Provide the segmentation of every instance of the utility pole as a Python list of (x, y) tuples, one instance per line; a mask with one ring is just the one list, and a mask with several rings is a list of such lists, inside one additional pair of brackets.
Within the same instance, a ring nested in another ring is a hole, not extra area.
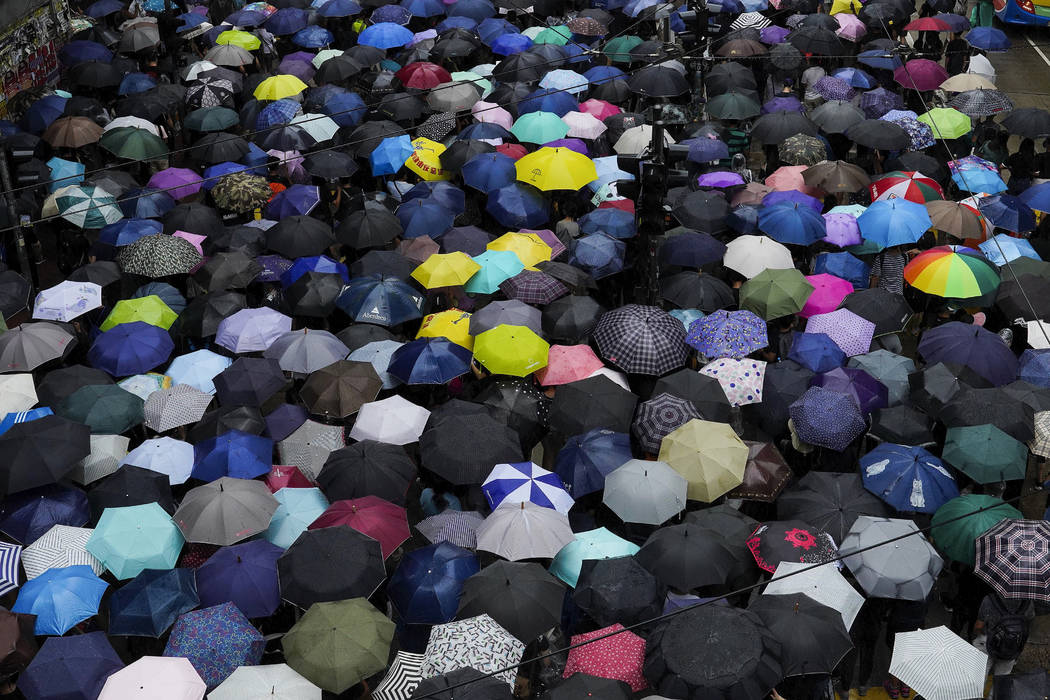
[(657, 262), (657, 252), (664, 235), (664, 202), (667, 191), (667, 168), (665, 152), (664, 122), (662, 118), (662, 105), (656, 104), (653, 108), (654, 123), (648, 157), (641, 162), (639, 186), (638, 207), (636, 213), (642, 256), (636, 267), (640, 290), (647, 304), (656, 305), (659, 298), (659, 274)]
[(31, 298), (38, 284), (36, 269), (30, 262), (26, 245), (24, 231), (24, 224), (17, 212), (12, 194), (13, 188), (6, 147), (0, 147), (0, 182), (3, 188), (3, 195), (13, 227), (11, 231), (11, 237), (14, 243), (20, 271), (29, 282), (31, 287)]

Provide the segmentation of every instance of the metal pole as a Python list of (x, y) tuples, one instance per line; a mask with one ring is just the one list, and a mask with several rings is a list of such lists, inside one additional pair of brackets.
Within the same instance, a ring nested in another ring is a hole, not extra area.
[(12, 222), (18, 222), (12, 230), (13, 237), (20, 269), (24, 277), (29, 281), (31, 288), (31, 296), (37, 285), (37, 276), (35, 268), (30, 263), (24, 235), (24, 226), (17, 212), (12, 195), (13, 188), (7, 155), (6, 147), (0, 149), (0, 183), (3, 187), (4, 193), (4, 199)]

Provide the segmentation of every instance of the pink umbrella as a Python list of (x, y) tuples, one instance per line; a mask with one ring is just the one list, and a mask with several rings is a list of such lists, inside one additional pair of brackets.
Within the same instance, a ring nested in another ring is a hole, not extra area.
[(167, 168), (154, 174), (147, 183), (147, 187), (164, 190), (175, 199), (182, 199), (193, 195), (200, 191), (202, 184), (200, 175), (192, 170), (184, 168)]
[(376, 496), (369, 495), (360, 498), (335, 501), (315, 520), (308, 526), (310, 530), (345, 525), (380, 542), (384, 558), (389, 557), (391, 553), (411, 536), (407, 520), (405, 509)]
[(509, 130), (513, 123), (513, 118), (511, 114), (497, 104), (483, 101), (477, 101), (471, 108), (471, 113), (475, 120), (485, 123), (495, 123)]
[(806, 333), (823, 333), (829, 336), (848, 357), (867, 353), (870, 348), (875, 328), (874, 323), (846, 309), (838, 309), (828, 313), (816, 314), (807, 321)]
[(208, 236), (177, 230), (171, 235), (179, 237), (191, 243), (196, 250), (202, 255), (204, 254), (201, 244)]
[(645, 654), (645, 640), (636, 634), (626, 631), (604, 639), (596, 639), (611, 632), (623, 629), (623, 625), (617, 623), (611, 626), (587, 633), (572, 636), (571, 645), (575, 646), (591, 640), (596, 640), (573, 649), (569, 652), (563, 676), (567, 678), (576, 673), (583, 673), (593, 676), (623, 681), (631, 686), (632, 691), (638, 692), (649, 686), (642, 673)]
[(573, 137), (587, 139), (593, 139), (597, 138), (607, 130), (606, 125), (590, 112), (576, 111), (566, 113), (562, 118), (569, 126), (568, 136)]
[(894, 71), (894, 80), (903, 87), (923, 91), (935, 90), (949, 77), (947, 72), (940, 64), (928, 59), (912, 59)]
[(826, 273), (806, 276), (806, 280), (815, 288), (798, 315), (803, 318), (808, 318), (815, 315), (831, 312), (838, 308), (844, 298), (854, 291), (853, 285), (848, 281)]
[(802, 165), (782, 166), (765, 179), (764, 184), (776, 191), (785, 191), (796, 190), (817, 198), (823, 198), (825, 193), (817, 187), (806, 185), (802, 173), (811, 166)]
[(840, 27), (836, 32), (837, 35), (850, 41), (856, 41), (867, 33), (867, 29), (862, 21), (856, 15), (845, 13), (839, 13), (834, 16)]
[(536, 373), (541, 385), (546, 386), (553, 386), (565, 384), (584, 379), (604, 366), (589, 345), (582, 344), (573, 346), (557, 345), (551, 345), (549, 350), (547, 366)]
[(552, 248), (551, 259), (555, 259), (563, 252), (567, 250), (565, 246), (557, 237), (554, 232), (548, 229), (538, 230), (521, 228), (518, 232), (525, 233), (534, 233)]
[(622, 111), (620, 108), (606, 101), (593, 98), (587, 100), (579, 105), (579, 110), (590, 114), (601, 121), (610, 116), (618, 114)]
[(823, 241), (842, 247), (861, 244), (862, 240), (856, 218), (848, 214), (842, 213), (830, 213), (822, 215), (826, 222), (826, 235)]

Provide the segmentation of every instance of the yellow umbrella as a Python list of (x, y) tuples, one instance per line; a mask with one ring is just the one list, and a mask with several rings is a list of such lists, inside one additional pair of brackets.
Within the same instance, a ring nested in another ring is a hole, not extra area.
[(550, 346), (531, 329), (525, 326), (502, 324), (478, 334), (475, 339), (474, 358), (492, 374), (507, 375), (523, 377), (543, 368), (547, 365)]
[(257, 49), (261, 46), (261, 42), (259, 38), (253, 34), (245, 31), (237, 30), (228, 30), (220, 33), (216, 39), (216, 43), (221, 45), (225, 44), (237, 46), (249, 51)]
[(667, 463), (688, 481), (688, 499), (709, 503), (741, 484), (749, 454), (748, 448), (728, 424), (693, 419), (663, 437), (658, 459)]
[(434, 254), (412, 271), (411, 276), (428, 289), (463, 285), (482, 267), (465, 253), (460, 251), (446, 254)]
[(552, 248), (544, 240), (534, 233), (515, 232), (509, 232), (490, 242), (486, 247), (490, 250), (514, 252), (526, 267), (533, 269), (537, 263), (551, 259)]
[(427, 337), (442, 337), (469, 350), (474, 350), (474, 338), (469, 332), (469, 327), (471, 314), (457, 309), (450, 309), (445, 311), (427, 315), (423, 320), (416, 338)]
[(267, 78), (258, 85), (253, 93), (255, 98), (262, 100), (277, 100), (296, 96), (308, 87), (304, 82), (294, 75), (282, 74)]
[(446, 146), (440, 143), (424, 137), (419, 137), (411, 142), (414, 150), (412, 154), (405, 163), (406, 167), (428, 181), (435, 181), (448, 179), (449, 175), (441, 166), (440, 155), (446, 150)]
[(856, 14), (862, 6), (861, 0), (833, 0), (832, 6), (829, 14), (833, 15), (843, 13)]
[(517, 160), (515, 164), (517, 180), (528, 183), (543, 191), (560, 190), (569, 190), (576, 191), (598, 178), (595, 165), (589, 158), (571, 149), (562, 147), (544, 147)]

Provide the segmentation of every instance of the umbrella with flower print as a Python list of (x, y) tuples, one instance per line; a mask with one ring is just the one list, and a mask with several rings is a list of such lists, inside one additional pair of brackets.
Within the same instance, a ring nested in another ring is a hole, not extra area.
[(747, 310), (731, 311), (717, 310), (691, 323), (685, 342), (689, 345), (708, 357), (728, 357), (740, 359), (768, 344), (765, 321)]
[[(569, 652), (563, 676), (568, 678), (578, 673), (621, 681), (628, 684), (632, 691), (638, 692), (649, 686), (642, 672), (645, 656), (645, 640), (632, 632), (624, 630), (623, 624), (617, 623), (611, 626), (571, 637), (571, 645), (576, 647)], [(620, 633), (607, 636), (615, 632)]]

